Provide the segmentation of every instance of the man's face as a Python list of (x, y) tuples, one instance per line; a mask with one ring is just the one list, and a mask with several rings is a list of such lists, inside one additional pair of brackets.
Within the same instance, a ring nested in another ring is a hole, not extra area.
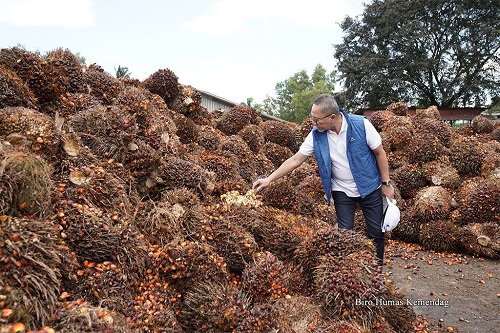
[(318, 129), (320, 131), (328, 130), (329, 129), (333, 126), (333, 120), (336, 116), (333, 114), (323, 114), (320, 107), (316, 105), (313, 105), (311, 109), (310, 117), (313, 123)]

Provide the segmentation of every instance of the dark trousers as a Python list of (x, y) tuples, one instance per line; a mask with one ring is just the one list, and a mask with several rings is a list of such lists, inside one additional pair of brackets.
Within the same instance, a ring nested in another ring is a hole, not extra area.
[(384, 234), (381, 229), (383, 218), (383, 207), (382, 192), (380, 188), (379, 188), (364, 198), (358, 197), (348, 197), (344, 192), (338, 191), (332, 191), (332, 199), (333, 197), (338, 223), (338, 227), (349, 230), (353, 229), (356, 206), (359, 203), (363, 213), (367, 228), (368, 237), (374, 241), (376, 246), (376, 251), (378, 259), (379, 265), (383, 264), (385, 240)]

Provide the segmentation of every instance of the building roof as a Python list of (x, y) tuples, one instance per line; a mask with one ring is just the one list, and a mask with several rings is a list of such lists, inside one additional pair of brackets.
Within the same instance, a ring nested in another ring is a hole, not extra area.
[(234, 102), (206, 91), (198, 89), (196, 89), (196, 90), (205, 95), (210, 97), (214, 100), (216, 100), (225, 104), (231, 105), (234, 106), (238, 105), (239, 103)]
[[(202, 94), (202, 96), (208, 97), (212, 100), (224, 105), (230, 108), (239, 104), (239, 103), (234, 102), (216, 95), (209, 92), (198, 89), (195, 89)], [(261, 117), (264, 121), (269, 120), (284, 121), (284, 120), (265, 113), (263, 112), (259, 112), (261, 113)], [(210, 110), (208, 111), (212, 111), (214, 110)]]
[[(441, 116), (442, 120), (471, 120), (486, 110), (486, 108), (456, 108), (438, 107), (439, 112)], [(361, 109), (355, 114), (361, 114), (368, 117), (375, 112), (384, 110), (386, 109), (372, 109), (368, 108), (366, 109)], [(425, 109), (412, 107), (413, 108), (408, 108), (408, 114), (413, 115)]]

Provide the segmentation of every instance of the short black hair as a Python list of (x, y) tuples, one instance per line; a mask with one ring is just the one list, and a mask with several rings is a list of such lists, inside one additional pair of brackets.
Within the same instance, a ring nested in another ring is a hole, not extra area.
[(339, 108), (337, 103), (335, 99), (332, 95), (328, 94), (319, 94), (314, 100), (314, 105), (320, 106), (323, 114), (338, 114), (339, 112)]

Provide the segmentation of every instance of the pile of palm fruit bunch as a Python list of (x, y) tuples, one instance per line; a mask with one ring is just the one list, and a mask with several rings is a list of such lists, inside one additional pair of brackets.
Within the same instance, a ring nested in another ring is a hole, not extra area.
[[(283, 332), (298, 333), (347, 332), (407, 332), (416, 324), (416, 317), (395, 284), (385, 278), (375, 259), (374, 246), (359, 226), (355, 231), (337, 230), (334, 206), (327, 206), (314, 158), (258, 194), (251, 190), (254, 181), (273, 172), (288, 156), (292, 156), (313, 125), (309, 119), (299, 126), (286, 122), (263, 120), (259, 111), (242, 104), (223, 112), (208, 110), (201, 105), (201, 94), (191, 86), (181, 84), (172, 69), (160, 69), (144, 80), (115, 78), (96, 64), (86, 65), (68, 49), (57, 49), (43, 55), (15, 47), (0, 50), (0, 324), (3, 332)], [(387, 150), (403, 218), (390, 237), (424, 244), (437, 250), (460, 250), (493, 258), (498, 257), (499, 221), (492, 198), (498, 197), (498, 143), (498, 128), (481, 119), (456, 133), (441, 122), (436, 109), (408, 118), (406, 105), (398, 103), (372, 117)]]
[(498, 198), (500, 191), (500, 148), (498, 135), (500, 126), (483, 115), (476, 116), (470, 124), (466, 124), (456, 129), (443, 122), (437, 107), (432, 106), (411, 116), (404, 112), (404, 103), (392, 103), (386, 110), (376, 111), (370, 118), (381, 134), (395, 184), (398, 204), (402, 212), (401, 222), (390, 234), (391, 238), (420, 244), (428, 250), (441, 251), (459, 251), (496, 260), (500, 259), (500, 216), (498, 210)]

